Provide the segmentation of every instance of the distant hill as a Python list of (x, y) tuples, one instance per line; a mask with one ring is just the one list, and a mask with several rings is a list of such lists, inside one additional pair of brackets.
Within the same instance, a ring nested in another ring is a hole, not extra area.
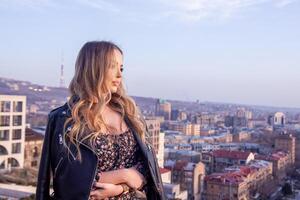
[(68, 96), (68, 92), (67, 88), (51, 87), (35, 84), (27, 81), (23, 81), (5, 78), (0, 78), (0, 93), (2, 94), (15, 95), (23, 95), (27, 96), (27, 104), (31, 104), (35, 102), (41, 102), (46, 101), (50, 102), (54, 101), (59, 102), (63, 102), (65, 101), (67, 96)]
[[(28, 81), (24, 81), (5, 78), (0, 78), (0, 94), (17, 95), (23, 95), (27, 96), (27, 105), (35, 104), (46, 105), (40, 109), (46, 112), (50, 110), (54, 107), (61, 105), (66, 101), (68, 94), (68, 88), (52, 87), (35, 84)], [(294, 113), (300, 113), (300, 108), (285, 108), (265, 106), (248, 105), (238, 104), (225, 103), (213, 102), (193, 102), (165, 99), (172, 104), (172, 109), (180, 109), (189, 111), (200, 112), (198, 111), (207, 112), (212, 112), (221, 110), (231, 110), (237, 107), (243, 106), (251, 109), (258, 110), (265, 112), (274, 112), (279, 111)], [(150, 110), (154, 111), (156, 102), (158, 98), (150, 97), (146, 97), (132, 96), (135, 100), (142, 110)], [(51, 105), (51, 107), (47, 108), (47, 105)]]

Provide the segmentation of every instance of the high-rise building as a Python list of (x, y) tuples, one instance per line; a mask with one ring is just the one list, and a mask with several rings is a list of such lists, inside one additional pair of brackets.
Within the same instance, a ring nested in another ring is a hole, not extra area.
[(25, 134), (25, 128), (26, 106), (26, 96), (2, 95), (0, 95), (0, 169), (23, 168), (24, 162), (24, 156)]
[(171, 103), (168, 102), (164, 100), (160, 99), (158, 99), (155, 106), (155, 112), (156, 116), (164, 116), (164, 119), (167, 120), (171, 120)]
[(145, 119), (148, 129), (148, 135), (146, 136), (146, 140), (152, 145), (155, 150), (155, 151), (157, 158), (159, 167), (163, 168), (164, 162), (164, 145), (165, 141), (164, 138), (165, 134), (164, 132), (160, 132), (160, 120), (156, 117), (148, 117)]
[(296, 138), (290, 134), (279, 134), (275, 139), (275, 149), (279, 150), (283, 150), (289, 152), (291, 161), (291, 164), (294, 164), (295, 162), (295, 154), (296, 142), (295, 144)]
[(154, 117), (148, 117), (145, 119), (148, 129), (148, 135), (146, 135), (146, 140), (152, 145), (155, 150), (155, 151), (157, 155), (159, 151), (160, 133), (160, 125), (159, 120), (158, 120)]
[(200, 125), (198, 124), (194, 124), (187, 122), (171, 121), (173, 122), (169, 122), (168, 125), (167, 124), (169, 130), (172, 130), (181, 132), (187, 135), (200, 135)]

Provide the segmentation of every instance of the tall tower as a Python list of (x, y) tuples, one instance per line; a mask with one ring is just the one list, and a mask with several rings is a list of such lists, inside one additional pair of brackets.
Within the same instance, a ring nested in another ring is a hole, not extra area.
[(288, 151), (290, 155), (291, 160), (291, 164), (294, 164), (295, 162), (295, 153), (296, 143), (296, 139), (293, 135), (289, 134), (280, 134), (282, 135), (278, 135), (275, 139), (275, 149)]
[(165, 121), (166, 120), (170, 120), (171, 118), (171, 103), (170, 103), (166, 101), (161, 99), (157, 99), (157, 101), (155, 107), (155, 112), (156, 116), (164, 116)]
[(59, 87), (64, 88), (65, 88), (64, 77), (64, 67), (63, 60), (64, 62), (63, 57), (63, 53), (62, 55), (61, 69), (60, 80)]

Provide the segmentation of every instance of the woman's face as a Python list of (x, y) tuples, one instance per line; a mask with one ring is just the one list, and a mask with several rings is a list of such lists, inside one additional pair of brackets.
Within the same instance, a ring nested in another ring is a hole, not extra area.
[(123, 57), (119, 50), (114, 50), (115, 59), (115, 62), (112, 68), (109, 68), (107, 74), (106, 79), (106, 83), (108, 87), (111, 92), (111, 93), (115, 93), (120, 84), (122, 80), (123, 62)]

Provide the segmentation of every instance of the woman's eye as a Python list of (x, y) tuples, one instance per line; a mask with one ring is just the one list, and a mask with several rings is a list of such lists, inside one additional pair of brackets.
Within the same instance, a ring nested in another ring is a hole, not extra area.
[(124, 68), (122, 68), (124, 67), (120, 68), (120, 71), (123, 72)]

